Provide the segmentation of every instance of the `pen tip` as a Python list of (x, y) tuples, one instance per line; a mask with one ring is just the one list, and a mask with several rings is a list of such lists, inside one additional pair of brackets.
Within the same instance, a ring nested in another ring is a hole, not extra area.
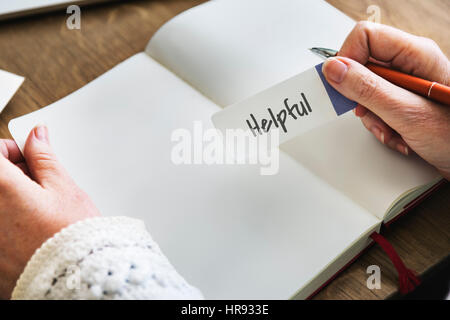
[(333, 57), (337, 55), (337, 51), (332, 49), (325, 48), (319, 47), (313, 47), (309, 49), (312, 52), (320, 56), (324, 59), (326, 59), (330, 57)]

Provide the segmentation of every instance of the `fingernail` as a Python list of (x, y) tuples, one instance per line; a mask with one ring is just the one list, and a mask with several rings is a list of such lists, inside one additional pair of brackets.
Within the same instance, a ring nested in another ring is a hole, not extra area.
[(407, 156), (409, 155), (409, 148), (403, 144), (399, 143), (398, 145), (397, 143), (396, 149), (403, 154)]
[(348, 70), (348, 68), (346, 64), (335, 58), (328, 58), (324, 63), (322, 67), (322, 70), (325, 75), (327, 79), (334, 81), (332, 82), (340, 83), (343, 81)]
[(381, 131), (377, 126), (373, 126), (370, 131), (375, 135), (375, 137), (379, 140), (384, 144), (385, 143), (385, 139), (384, 132)]
[(46, 126), (42, 125), (37, 125), (34, 130), (36, 138), (41, 141), (44, 142), (48, 142), (48, 130)]

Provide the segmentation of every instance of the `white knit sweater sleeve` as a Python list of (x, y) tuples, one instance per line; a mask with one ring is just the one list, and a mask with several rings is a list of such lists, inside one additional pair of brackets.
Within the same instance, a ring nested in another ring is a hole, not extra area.
[(35, 252), (18, 281), (12, 295), (12, 299), (199, 299), (203, 298), (199, 290), (189, 285), (176, 271), (146, 230), (143, 221), (125, 217), (110, 217), (108, 218), (94, 218), (81, 221), (67, 227), (49, 239)]

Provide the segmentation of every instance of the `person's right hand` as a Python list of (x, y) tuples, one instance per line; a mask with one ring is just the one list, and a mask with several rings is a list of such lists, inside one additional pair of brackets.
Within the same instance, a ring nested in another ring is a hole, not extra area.
[(430, 39), (415, 36), (387, 26), (366, 22), (360, 22), (348, 36), (339, 52), (339, 57), (328, 59), (323, 66), (323, 72), (328, 82), (337, 90), (348, 98), (361, 104), (355, 109), (355, 114), (360, 117), (365, 127), (373, 133), (377, 139), (391, 148), (397, 150), (406, 155), (412, 150), (428, 162), (437, 168), (446, 179), (450, 179), (450, 107), (436, 103), (397, 86), (385, 80), (372, 72), (363, 65), (370, 61), (377, 62), (405, 73), (429, 80), (438, 82), (448, 86), (450, 82), (450, 62), (437, 45)]

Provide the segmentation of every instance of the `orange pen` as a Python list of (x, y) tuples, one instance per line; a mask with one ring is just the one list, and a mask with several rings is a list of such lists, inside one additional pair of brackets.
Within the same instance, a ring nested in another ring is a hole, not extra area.
[[(450, 87), (439, 83), (430, 81), (406, 74), (399, 71), (378, 65), (374, 63), (368, 62), (365, 66), (376, 74), (396, 85), (425, 97), (446, 105), (450, 105)], [(335, 57), (339, 51), (325, 48), (311, 48), (310, 50), (323, 58)]]

